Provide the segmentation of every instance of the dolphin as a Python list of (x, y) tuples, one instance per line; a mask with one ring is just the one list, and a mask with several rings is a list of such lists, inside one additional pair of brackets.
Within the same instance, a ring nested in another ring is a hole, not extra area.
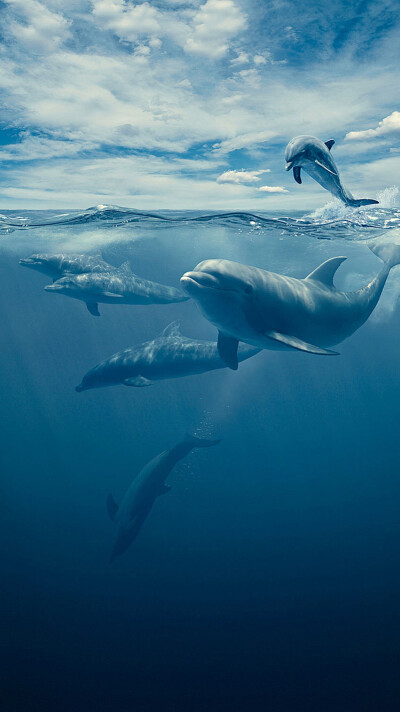
[(330, 152), (335, 142), (332, 138), (325, 143), (316, 137), (303, 135), (293, 138), (288, 144), (285, 151), (286, 171), (293, 169), (294, 180), (301, 185), (301, 167), (319, 184), (348, 206), (356, 207), (378, 203), (379, 201), (372, 199), (354, 199), (350, 192), (345, 188), (341, 182), (338, 170)]
[(88, 310), (93, 316), (100, 316), (98, 303), (139, 305), (164, 304), (187, 301), (187, 297), (178, 289), (140, 278), (128, 270), (112, 268), (106, 271), (64, 276), (44, 288), (46, 291), (65, 295), (85, 302)]
[[(63, 252), (59, 254), (34, 254), (29, 257), (20, 259), (19, 264), (44, 274), (52, 278), (54, 281), (67, 274), (77, 274), (97, 272), (101, 272), (116, 269), (105, 261), (101, 255), (69, 254)], [(130, 270), (129, 262), (125, 262), (119, 269)]]
[(222, 259), (212, 259), (201, 262), (194, 271), (182, 275), (181, 286), (196, 302), (204, 316), (219, 329), (218, 348), (220, 356), (231, 369), (238, 369), (237, 349), (239, 340), (263, 349), (288, 349), (323, 355), (337, 355), (329, 347), (340, 343), (356, 331), (369, 317), (378, 302), (391, 268), (400, 263), (400, 245), (389, 243), (369, 247), (385, 264), (372, 281), (360, 289), (352, 292), (342, 292), (334, 287), (333, 278), (337, 269), (346, 258), (342, 256), (329, 258), (304, 279), (298, 279)]
[(111, 563), (130, 546), (137, 536), (157, 497), (169, 492), (171, 488), (164, 482), (177, 462), (186, 457), (193, 448), (203, 448), (217, 445), (221, 440), (211, 440), (201, 439), (191, 435), (186, 435), (185, 439), (170, 450), (164, 451), (149, 462), (139, 473), (132, 482), (119, 506), (118, 506), (110, 493), (107, 499), (107, 508), (111, 519), (117, 526), (116, 534), (110, 561)]
[[(117, 385), (136, 387), (150, 386), (156, 381), (198, 374), (217, 369), (226, 368), (226, 363), (220, 358), (216, 343), (202, 340), (195, 340), (182, 336), (178, 322), (173, 322), (164, 329), (161, 335), (152, 340), (121, 351), (106, 359), (88, 371), (75, 390), (79, 392), (91, 389)], [(238, 361), (243, 361), (258, 353), (260, 349), (241, 344), (237, 353)]]

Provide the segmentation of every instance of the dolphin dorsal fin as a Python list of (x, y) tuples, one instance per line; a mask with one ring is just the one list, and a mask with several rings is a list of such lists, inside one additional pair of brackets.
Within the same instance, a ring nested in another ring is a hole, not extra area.
[(132, 271), (131, 266), (129, 261), (125, 261), (120, 265), (119, 269), (127, 273), (132, 273)]
[(327, 147), (329, 151), (330, 151), (332, 147), (335, 143), (335, 140), (331, 139), (327, 141), (326, 140), (325, 144)]
[(160, 336), (165, 337), (176, 337), (181, 336), (180, 327), (180, 322), (178, 321), (174, 321), (164, 328), (165, 329), (161, 332)]
[(342, 263), (342, 262), (348, 258), (342, 256), (334, 257), (329, 259), (324, 262), (306, 277), (307, 280), (311, 279), (312, 280), (318, 281), (328, 287), (333, 287), (333, 278), (338, 268)]

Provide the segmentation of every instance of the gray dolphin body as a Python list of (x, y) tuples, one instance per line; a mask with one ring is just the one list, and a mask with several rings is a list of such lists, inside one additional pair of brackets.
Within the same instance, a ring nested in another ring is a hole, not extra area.
[[(80, 274), (88, 272), (101, 272), (114, 269), (99, 255), (71, 254), (63, 253), (58, 254), (34, 254), (27, 258), (23, 258), (19, 260), (19, 264), (49, 276), (55, 281), (66, 274)], [(124, 263), (120, 268), (127, 268), (128, 263)]]
[(119, 507), (115, 502), (111, 494), (107, 497), (107, 508), (110, 516), (117, 526), (116, 535), (110, 561), (112, 562), (120, 555), (133, 543), (158, 496), (168, 493), (171, 488), (165, 484), (166, 479), (177, 462), (186, 457), (193, 448), (201, 448), (210, 447), (218, 444), (221, 440), (206, 440), (187, 435), (183, 441), (171, 449), (163, 452), (148, 463), (139, 473), (132, 482)]
[(166, 304), (186, 301), (188, 297), (183, 294), (181, 290), (161, 284), (140, 278), (127, 269), (112, 268), (106, 271), (88, 273), (73, 275), (68, 274), (52, 284), (45, 287), (46, 291), (65, 295), (85, 302), (90, 313), (95, 316), (99, 316), (98, 303), (137, 305)]
[(357, 291), (343, 292), (336, 289), (333, 284), (333, 277), (338, 267), (347, 258), (335, 257), (327, 260), (304, 279), (298, 279), (224, 260), (207, 260), (200, 263), (193, 272), (185, 273), (181, 279), (182, 286), (197, 303), (202, 314), (219, 329), (218, 347), (221, 357), (232, 370), (238, 368), (237, 349), (239, 340), (264, 349), (292, 349), (322, 355), (336, 354), (327, 347), (338, 344), (355, 332), (368, 318), (378, 302), (391, 268), (400, 263), (400, 246), (391, 244), (371, 246), (372, 251), (385, 262), (382, 269), (370, 283)]
[(317, 182), (324, 188), (330, 192), (348, 206), (356, 207), (373, 204), (377, 204), (379, 201), (372, 199), (354, 199), (350, 192), (345, 188), (341, 182), (337, 167), (331, 155), (330, 151), (334, 143), (333, 138), (325, 143), (316, 137), (310, 136), (299, 136), (292, 139), (288, 144), (285, 151), (286, 171), (293, 169), (294, 180), (301, 185), (301, 169), (303, 169)]
[[(181, 336), (178, 322), (173, 322), (155, 339), (121, 351), (103, 361), (91, 369), (83, 378), (81, 384), (76, 387), (76, 391), (80, 392), (90, 389), (119, 385), (137, 387), (148, 386), (157, 381), (199, 374), (218, 369), (226, 368), (226, 364), (219, 355), (216, 343), (202, 340), (195, 340)], [(243, 361), (258, 353), (260, 349), (243, 345), (238, 350), (238, 361)]]

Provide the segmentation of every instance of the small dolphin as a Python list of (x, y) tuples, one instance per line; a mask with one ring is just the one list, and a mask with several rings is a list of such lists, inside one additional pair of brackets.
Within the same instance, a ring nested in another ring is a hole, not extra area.
[(355, 332), (368, 318), (378, 302), (391, 268), (400, 263), (400, 245), (390, 244), (379, 244), (370, 248), (384, 263), (382, 269), (371, 282), (357, 291), (343, 292), (336, 289), (333, 284), (333, 276), (345, 257), (333, 257), (322, 264), (304, 279), (298, 279), (229, 261), (216, 259), (203, 261), (194, 270), (183, 275), (181, 285), (196, 302), (204, 316), (219, 329), (218, 348), (221, 357), (230, 368), (236, 370), (238, 366), (237, 351), (239, 340), (264, 349), (293, 349), (321, 355), (332, 355), (338, 353), (327, 348), (338, 344)]
[(68, 275), (45, 287), (46, 291), (65, 295), (85, 302), (90, 313), (94, 316), (100, 316), (97, 303), (141, 305), (160, 304), (165, 304), (185, 301), (189, 298), (178, 289), (143, 279), (126, 270), (113, 269), (108, 271), (73, 275)]
[[(202, 340), (194, 340), (181, 335), (178, 322), (173, 322), (155, 339), (121, 351), (103, 361), (89, 370), (75, 390), (79, 392), (91, 389), (123, 384), (127, 386), (136, 387), (150, 386), (155, 381), (181, 377), (198, 374), (217, 369), (226, 368), (226, 364), (219, 356), (216, 343)], [(260, 349), (242, 345), (237, 352), (238, 361), (243, 361), (258, 353)]]
[(171, 488), (164, 483), (166, 479), (177, 462), (186, 457), (193, 448), (203, 448), (217, 445), (221, 440), (208, 440), (195, 437), (188, 434), (183, 441), (171, 449), (163, 452), (150, 461), (139, 473), (132, 482), (119, 507), (109, 493), (107, 500), (107, 507), (110, 517), (117, 525), (116, 536), (110, 562), (126, 551), (138, 534), (157, 497), (169, 492)]
[(301, 174), (301, 167), (317, 182), (324, 188), (330, 192), (348, 206), (358, 207), (364, 205), (377, 204), (379, 201), (372, 199), (354, 199), (350, 192), (342, 185), (337, 167), (331, 155), (330, 151), (335, 141), (331, 139), (324, 143), (318, 138), (311, 136), (299, 136), (292, 139), (288, 144), (285, 151), (286, 169), (288, 171), (292, 169), (295, 181), (300, 184), (302, 183)]
[[(63, 254), (34, 254), (27, 258), (23, 258), (19, 260), (19, 264), (27, 267), (51, 277), (54, 281), (67, 274), (77, 274), (97, 272), (101, 272), (116, 269), (109, 264), (99, 255), (71, 254), (61, 253)], [(125, 262), (119, 269), (130, 270), (129, 262)]]

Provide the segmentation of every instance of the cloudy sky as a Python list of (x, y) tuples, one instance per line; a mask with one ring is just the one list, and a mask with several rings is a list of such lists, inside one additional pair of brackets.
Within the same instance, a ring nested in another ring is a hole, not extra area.
[(356, 197), (374, 197), (383, 189), (400, 183), (400, 10), (397, 2), (286, 0), (162, 0), (138, 3), (127, 0), (0, 0), (2, 37), (0, 78), (2, 91), (0, 148), (1, 164), (0, 208), (83, 208), (103, 202), (141, 209), (176, 208), (274, 210), (317, 208), (325, 203), (329, 196), (307, 176), (300, 187), (284, 169), (284, 148), (290, 137), (304, 133), (337, 140), (332, 152), (344, 181)]

